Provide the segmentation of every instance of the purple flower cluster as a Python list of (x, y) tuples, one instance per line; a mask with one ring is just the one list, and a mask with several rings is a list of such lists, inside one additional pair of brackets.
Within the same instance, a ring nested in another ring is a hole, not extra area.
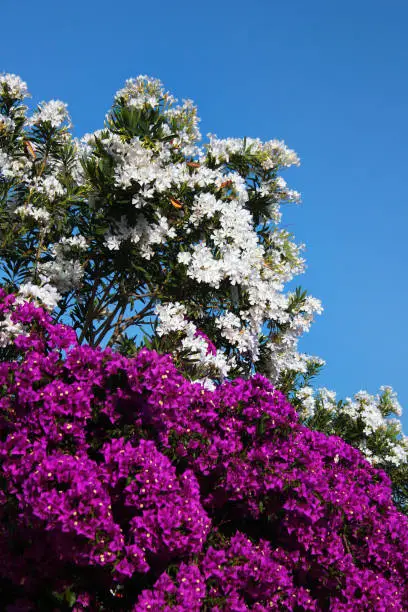
[(388, 477), (368, 464), (360, 453), (337, 438), (314, 432), (299, 424), (294, 408), (262, 376), (228, 382), (211, 392), (188, 381), (175, 369), (171, 357), (142, 349), (134, 359), (79, 345), (72, 330), (53, 323), (49, 315), (32, 304), (13, 305), (13, 299), (0, 292), (0, 314), (11, 312), (12, 321), (22, 327), (15, 344), (18, 353), (12, 361), (0, 363), (0, 598), (7, 611), (54, 610), (186, 611), (303, 610), (408, 610), (408, 520), (393, 507)]

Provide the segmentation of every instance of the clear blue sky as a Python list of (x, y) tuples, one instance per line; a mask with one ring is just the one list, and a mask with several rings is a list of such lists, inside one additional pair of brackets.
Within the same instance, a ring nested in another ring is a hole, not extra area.
[(220, 136), (248, 136), (283, 139), (301, 155), (302, 166), (285, 177), (303, 194), (303, 205), (285, 210), (284, 223), (307, 247), (308, 272), (298, 281), (324, 302), (325, 310), (301, 347), (326, 359), (327, 366), (320, 383), (337, 390), (342, 397), (364, 388), (374, 393), (382, 383), (394, 385), (405, 408), (405, 427), (408, 431), (407, 314), (408, 291), (407, 287), (408, 65), (408, 3), (403, 0), (348, 0), (338, 1), (270, 0), (166, 1), (153, 2), (90, 0), (51, 1), (3, 0), (0, 71), (15, 72), (27, 81), (35, 101), (57, 98), (68, 101), (77, 136), (101, 127), (113, 95), (128, 77), (144, 74), (158, 77), (179, 97), (190, 97), (199, 105), (203, 133), (212, 132)]

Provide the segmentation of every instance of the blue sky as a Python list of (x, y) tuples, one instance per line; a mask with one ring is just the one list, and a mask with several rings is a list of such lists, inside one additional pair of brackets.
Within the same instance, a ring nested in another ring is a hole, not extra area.
[(408, 429), (407, 323), (406, 316), (408, 298), (406, 234), (407, 222), (408, 112), (408, 4), (403, 0), (316, 1), (292, 0), (254, 0), (251, 4), (240, 0), (151, 2), (91, 0), (72, 0), (64, 3), (3, 0), (2, 7), (2, 35), (0, 55), (0, 71), (15, 72), (28, 82), (34, 101), (57, 98), (68, 102), (77, 135), (100, 128), (115, 91), (130, 77), (143, 74), (159, 77), (176, 96), (192, 98), (199, 106), (202, 132), (222, 136), (248, 136), (283, 139), (301, 156), (302, 166), (284, 176), (303, 196), (302, 206), (285, 209), (283, 224), (307, 245), (308, 271), (298, 282), (323, 301), (325, 311), (302, 344), (302, 350), (322, 356), (328, 363), (319, 382), (345, 396), (364, 388), (374, 393), (382, 383), (394, 386), (406, 411), (404, 428)]

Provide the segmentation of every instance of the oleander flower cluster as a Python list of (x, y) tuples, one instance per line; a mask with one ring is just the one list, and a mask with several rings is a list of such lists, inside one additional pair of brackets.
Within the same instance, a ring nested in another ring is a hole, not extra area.
[[(188, 100), (179, 104), (157, 79), (142, 76), (131, 80), (117, 93), (103, 129), (77, 140), (70, 133), (71, 122), (66, 105), (58, 100), (40, 103), (30, 114), (24, 102), (28, 95), (27, 85), (15, 75), (0, 75), (0, 232), (3, 236), (2, 273), (11, 289), (53, 310), (55, 318), (71, 324), (89, 345), (129, 343), (132, 329), (152, 330), (157, 320), (156, 306), (164, 310), (183, 309), (189, 322), (207, 334), (218, 348), (218, 363), (208, 364), (209, 358), (203, 360), (203, 369), (212, 370), (214, 375), (249, 375), (255, 368), (277, 383), (285, 371), (305, 371), (316, 359), (298, 352), (298, 338), (309, 329), (315, 314), (322, 312), (320, 301), (303, 293), (285, 292), (285, 283), (304, 270), (301, 245), (297, 245), (290, 234), (279, 226), (281, 204), (299, 201), (299, 194), (289, 188), (279, 171), (299, 163), (298, 156), (281, 141), (273, 140), (264, 143), (257, 139), (219, 139), (211, 134), (206, 145), (201, 144), (196, 107)], [(183, 322), (177, 331), (184, 341), (183, 351), (191, 344)], [(190, 348), (193, 355), (203, 354), (196, 340)], [(172, 336), (176, 351), (180, 337)], [(167, 334), (162, 321), (162, 336)]]
[[(300, 402), (300, 412), (310, 426), (323, 417), (326, 421), (326, 426), (334, 430), (341, 427), (343, 431), (347, 430), (351, 440), (358, 432), (359, 438), (358, 447), (370, 462), (377, 464), (391, 464), (398, 466), (406, 463), (408, 456), (408, 438), (403, 434), (401, 422), (398, 417), (402, 416), (402, 409), (395, 392), (391, 387), (383, 386), (378, 394), (374, 396), (364, 391), (357, 392), (353, 398), (348, 398), (337, 403), (335, 393), (324, 388), (318, 389), (316, 393), (311, 387), (306, 386), (296, 392), (297, 397)], [(381, 444), (377, 443), (381, 438)]]
[(226, 381), (212, 390), (185, 378), (175, 367), (172, 357), (143, 348), (131, 358), (107, 349), (79, 344), (72, 328), (54, 323), (50, 314), (32, 302), (19, 302), (2, 290), (0, 294), (0, 313), (19, 329), (11, 355), (0, 363), (0, 498), (0, 589), (3, 608), (10, 611), (49, 610), (192, 611), (297, 610), (408, 610), (408, 519), (393, 506), (389, 477), (366, 461), (362, 454), (340, 439), (304, 427), (287, 399), (262, 375)]

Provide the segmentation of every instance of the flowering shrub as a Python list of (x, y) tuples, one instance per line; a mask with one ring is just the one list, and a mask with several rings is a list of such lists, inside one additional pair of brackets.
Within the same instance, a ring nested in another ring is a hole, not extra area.
[(214, 391), (187, 380), (175, 367), (170, 356), (143, 349), (132, 359), (111, 351), (79, 345), (71, 328), (54, 324), (50, 315), (31, 303), (14, 304), (14, 297), (1, 292), (0, 313), (19, 329), (12, 358), (0, 364), (0, 458), (1, 464), (0, 589), (3, 608), (10, 611), (47, 610), (180, 610), (384, 610), (408, 610), (408, 519), (392, 505), (389, 477), (369, 464), (358, 451), (337, 438), (313, 431), (300, 424), (293, 406), (262, 376), (222, 383)]

